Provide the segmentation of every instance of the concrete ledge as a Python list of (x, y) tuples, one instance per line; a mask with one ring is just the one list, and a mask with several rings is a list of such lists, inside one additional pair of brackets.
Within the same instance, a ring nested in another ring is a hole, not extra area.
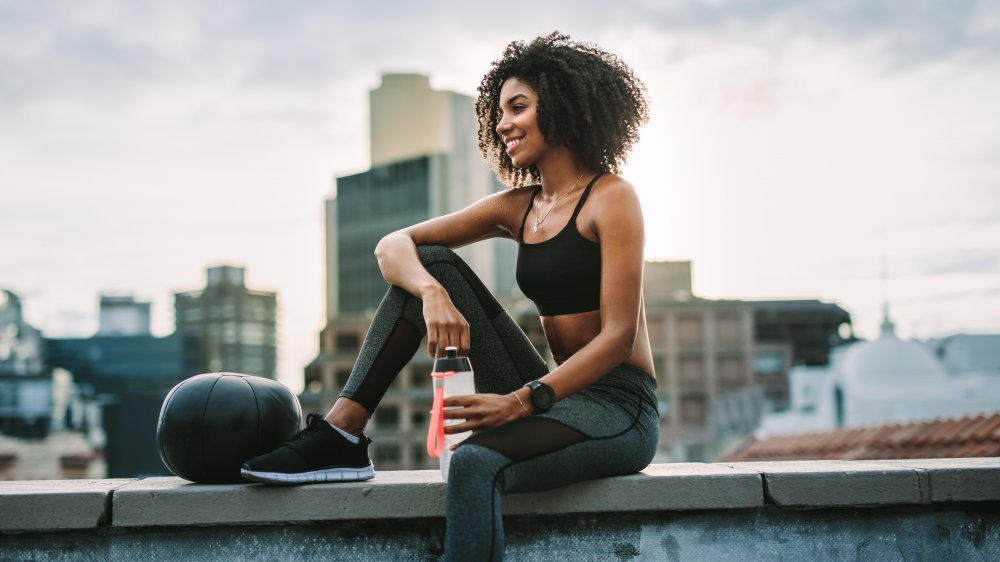
[(152, 478), (134, 482), (116, 491), (113, 502), (113, 525), (123, 527), (230, 524), (250, 524), (371, 519), (402, 519), (444, 516), (445, 491), (438, 470), (381, 472), (372, 480), (365, 482), (318, 484), (303, 486), (270, 486), (255, 484), (233, 485), (214, 485), (194, 484), (179, 478)]
[(905, 466), (865, 461), (787, 461), (783, 462), (764, 462), (726, 463), (731, 467), (758, 471), (763, 476), (767, 501), (779, 506), (794, 507), (831, 507), (899, 505), (929, 503), (929, 491), (921, 485), (921, 479), (916, 470)]
[(703, 463), (676, 463), (652, 465), (636, 475), (602, 479), (585, 482), (550, 491), (530, 494), (512, 494), (504, 498), (504, 514), (542, 514), (698, 510), (753, 508), (765, 505), (760, 475), (755, 471)]
[(110, 522), (111, 495), (113, 491), (133, 481), (129, 479), (103, 480), (8, 481), (0, 483), (0, 531), (10, 532), (77, 529), (91, 529)]
[(1000, 501), (1000, 458), (963, 458), (961, 459), (926, 459), (879, 461), (876, 462), (913, 469), (926, 479), (930, 494), (929, 500), (934, 503), (972, 501)]
[[(131, 483), (115, 491), (113, 525), (122, 527), (303, 522), (369, 519), (407, 519), (445, 516), (445, 487), (437, 470), (379, 472), (375, 479), (365, 482), (283, 487), (258, 485), (198, 485), (176, 478), (153, 478)], [(669, 465), (655, 465), (636, 475), (589, 481), (546, 492), (510, 495), (504, 499), (504, 514), (598, 513), (673, 510), (749, 508), (764, 505), (759, 473), (710, 464), (685, 463)]]
[[(687, 463), (654, 465), (635, 475), (589, 481), (546, 492), (510, 495), (504, 499), (504, 512), (511, 515), (612, 514), (689, 511), (758, 510), (767, 506), (825, 509), (966, 502), (1000, 502), (1000, 458), (865, 461), (807, 461), (717, 464)], [(177, 478), (9, 482), (0, 483), (0, 533), (70, 529), (255, 525), (332, 522), (350, 520), (393, 521), (444, 517), (445, 511), (445, 488), (437, 471), (382, 472), (369, 482), (284, 487), (257, 485), (199, 485)]]

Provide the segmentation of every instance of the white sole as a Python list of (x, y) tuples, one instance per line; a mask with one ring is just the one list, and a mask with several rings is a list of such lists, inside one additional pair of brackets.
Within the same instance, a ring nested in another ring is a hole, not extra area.
[(373, 463), (369, 463), (368, 467), (358, 468), (333, 468), (301, 473), (281, 473), (252, 471), (241, 468), (241, 475), (248, 480), (262, 483), (277, 484), (300, 484), (330, 482), (343, 482), (362, 481), (372, 479), (375, 475)]

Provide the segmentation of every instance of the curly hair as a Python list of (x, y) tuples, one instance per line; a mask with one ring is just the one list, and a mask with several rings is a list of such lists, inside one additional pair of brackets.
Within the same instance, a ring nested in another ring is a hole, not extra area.
[(638, 129), (649, 120), (645, 86), (622, 60), (592, 44), (573, 41), (569, 36), (554, 32), (528, 42), (514, 41), (507, 46), (502, 57), (494, 62), (477, 89), (478, 145), (483, 158), (490, 162), (499, 180), (506, 185), (517, 187), (540, 182), (540, 174), (536, 167), (516, 169), (506, 154), (504, 143), (496, 131), (501, 115), (500, 89), (508, 78), (515, 77), (529, 85), (538, 95), (537, 113), (539, 128), (547, 143), (554, 146), (566, 146), (590, 168), (618, 173), (632, 147), (638, 140)]

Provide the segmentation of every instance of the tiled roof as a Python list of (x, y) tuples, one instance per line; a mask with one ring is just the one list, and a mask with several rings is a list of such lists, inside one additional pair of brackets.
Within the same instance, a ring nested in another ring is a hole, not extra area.
[(779, 436), (761, 440), (751, 437), (718, 460), (725, 461), (842, 460), (906, 459), (927, 458), (1000, 457), (1000, 412), (990, 415), (890, 425), (842, 429), (830, 431)]

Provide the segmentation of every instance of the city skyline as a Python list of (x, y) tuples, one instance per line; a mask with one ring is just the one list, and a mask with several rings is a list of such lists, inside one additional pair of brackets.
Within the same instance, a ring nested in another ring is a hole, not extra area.
[(660, 8), (648, 2), (546, 4), (533, 7), (531, 17), (502, 8), (494, 15), (473, 7), (397, 4), (377, 10), (352, 3), (279, 6), (260, 2), (226, 4), (208, 11), (192, 1), (144, 8), (110, 0), (92, 5), (0, 3), (0, 150), (3, 154), (0, 236), (9, 243), (0, 257), (0, 285), (22, 296), (28, 321), (50, 337), (87, 336), (97, 331), (99, 293), (130, 294), (152, 301), (155, 334), (169, 332), (173, 293), (198, 287), (205, 268), (222, 262), (245, 265), (251, 285), (280, 293), (280, 381), (300, 386), (303, 368), (314, 356), (323, 322), (323, 200), (331, 194), (331, 179), (368, 168), (367, 96), (385, 71), (429, 74), (434, 87), (474, 95), (480, 77), (508, 43), (557, 29), (601, 45), (630, 63), (649, 88), (653, 117), (623, 174), (636, 185), (645, 209), (648, 259), (692, 259), (695, 295), (710, 298), (821, 298), (850, 310), (859, 336), (876, 337), (885, 297), (903, 336), (1000, 332), (1000, 248), (1000, 157), (1000, 32), (1000, 8), (982, 1), (941, 8), (931, 1), (875, 8), (864, 2), (773, 2), (678, 2)]

